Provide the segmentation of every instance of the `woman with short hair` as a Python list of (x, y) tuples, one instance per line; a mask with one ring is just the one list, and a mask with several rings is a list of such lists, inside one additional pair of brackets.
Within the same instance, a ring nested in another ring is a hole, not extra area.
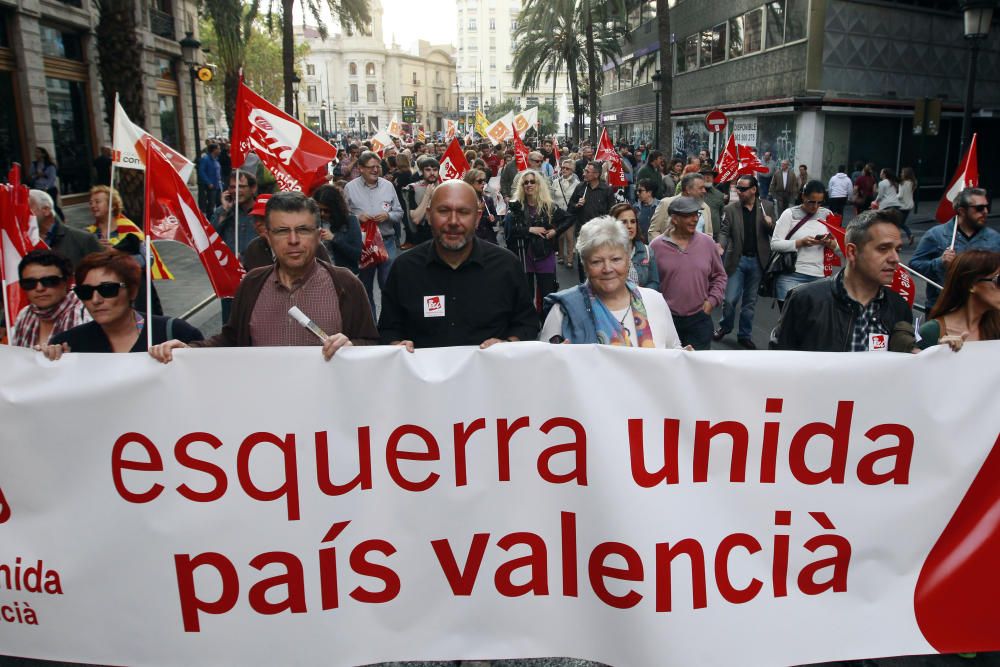
[(126, 254), (112, 250), (87, 255), (76, 268), (74, 292), (85, 305), (92, 321), (70, 329), (52, 337), (47, 344), (36, 345), (35, 349), (41, 351), (51, 360), (59, 359), (65, 352), (122, 353), (147, 351), (147, 327), (152, 327), (153, 343), (158, 344), (174, 338), (187, 342), (204, 339), (201, 332), (183, 320), (153, 315), (150, 321), (132, 306), (139, 288), (141, 272), (137, 264)]
[(579, 233), (576, 248), (586, 273), (585, 283), (550, 295), (547, 300), (551, 307), (538, 340), (559, 343), (564, 342), (576, 344), (593, 343), (632, 347), (682, 349), (667, 303), (660, 292), (628, 282), (631, 242), (624, 225), (611, 216), (602, 216), (585, 223)]
[(91, 320), (84, 305), (69, 288), (72, 271), (71, 262), (59, 253), (48, 249), (30, 251), (21, 260), (18, 266), (19, 284), (29, 300), (29, 305), (20, 311), (14, 322), (10, 345), (31, 348), (41, 343), (47, 343), (51, 337)]

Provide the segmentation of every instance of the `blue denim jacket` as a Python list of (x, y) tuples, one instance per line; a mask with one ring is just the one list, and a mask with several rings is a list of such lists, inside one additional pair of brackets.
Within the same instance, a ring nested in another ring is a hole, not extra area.
[[(950, 245), (955, 223), (954, 220), (945, 224), (934, 226), (924, 234), (911, 260), (910, 264), (913, 269), (943, 286), (946, 272), (941, 257)], [(959, 230), (955, 237), (955, 254), (974, 249), (1000, 252), (1000, 232), (985, 226), (969, 239)], [(927, 284), (926, 289), (928, 311), (934, 305), (939, 294), (939, 289)]]

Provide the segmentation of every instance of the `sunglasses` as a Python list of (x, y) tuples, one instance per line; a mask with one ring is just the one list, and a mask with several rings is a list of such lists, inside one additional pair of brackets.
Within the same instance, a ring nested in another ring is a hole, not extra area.
[(82, 301), (87, 301), (91, 300), (96, 292), (103, 298), (108, 299), (114, 298), (118, 296), (122, 287), (127, 287), (126, 283), (118, 282), (103, 282), (96, 286), (83, 284), (75, 286), (73, 290)]
[(44, 276), (40, 278), (22, 278), (19, 280), (19, 284), (24, 291), (34, 291), (39, 283), (45, 288), (52, 288), (57, 286), (64, 282), (65, 278), (61, 276)]
[(991, 282), (995, 287), (1000, 288), (1000, 274), (991, 277), (987, 277), (978, 279), (977, 282)]
[(991, 209), (990, 204), (981, 204), (977, 205), (969, 205), (964, 208), (976, 211), (980, 213), (985, 212), (990, 212)]
[(521, 182), (524, 184), (522, 185), (535, 185), (536, 183), (536, 181), (532, 180), (525, 180)]
[(752, 189), (753, 186), (736, 186), (736, 189), (740, 192), (745, 192), (751, 189)]

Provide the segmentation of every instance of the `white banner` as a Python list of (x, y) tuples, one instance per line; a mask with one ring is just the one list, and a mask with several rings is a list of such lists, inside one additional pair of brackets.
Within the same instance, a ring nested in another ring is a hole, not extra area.
[(54, 364), (27, 350), (0, 348), (0, 653), (99, 664), (160, 665), (364, 664), (382, 661), (570, 656), (619, 665), (771, 665), (943, 651), (1000, 649), (997, 606), (1000, 530), (994, 514), (1000, 487), (997, 401), (999, 343), (972, 343), (957, 354), (938, 347), (921, 354), (694, 353), (523, 343), (408, 352), (390, 347), (345, 349), (325, 364), (316, 348), (183, 350), (165, 367), (142, 355), (68, 355)]

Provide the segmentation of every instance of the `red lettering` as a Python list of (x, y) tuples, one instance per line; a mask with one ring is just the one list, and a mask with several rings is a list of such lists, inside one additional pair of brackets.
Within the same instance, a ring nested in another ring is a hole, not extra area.
[(692, 609), (706, 608), (707, 604), (707, 592), (705, 558), (703, 549), (700, 543), (693, 539), (688, 538), (680, 541), (671, 547), (669, 543), (658, 543), (655, 548), (656, 558), (656, 612), (672, 612), (672, 562), (680, 553), (689, 557), (691, 568), (692, 592)]
[(470, 424), (459, 423), (453, 424), (453, 432), (455, 459), (455, 472), (456, 486), (463, 486), (467, 485), (466, 447), (468, 442), (472, 435), (478, 431), (486, 429), (486, 420), (483, 418), (478, 418)]
[[(215, 552), (201, 553), (192, 559), (189, 554), (174, 554), (175, 567), (182, 618), (185, 632), (200, 632), (200, 624), (199, 613), (218, 615), (226, 613), (234, 608), (239, 596), (239, 580), (235, 566), (223, 555)], [(218, 575), (221, 585), (221, 591), (217, 600), (213, 601), (201, 600), (195, 592), (194, 572), (201, 567), (212, 567)]]
[(679, 483), (679, 476), (677, 454), (679, 435), (679, 421), (675, 419), (663, 419), (663, 465), (658, 471), (649, 472), (645, 465), (644, 434), (644, 423), (642, 419), (628, 419), (629, 450), (632, 476), (634, 481), (642, 488), (652, 488), (662, 482), (669, 485)]
[[(440, 459), (439, 446), (432, 433), (428, 430), (416, 425), (408, 424), (399, 427), (393, 431), (387, 444), (386, 455), (387, 466), (390, 477), (402, 489), (414, 492), (420, 492), (430, 489), (440, 477), (437, 473), (429, 473), (422, 481), (411, 481), (402, 475), (399, 466), (399, 461), (403, 460), (418, 461), (436, 461)], [(423, 452), (403, 451), (399, 449), (400, 442), (405, 435), (414, 435), (423, 440), (427, 450)]]
[[(547, 550), (544, 541), (539, 535), (529, 532), (516, 532), (504, 536), (498, 542), (498, 546), (505, 551), (522, 544), (528, 547), (529, 553), (525, 556), (512, 559), (504, 563), (497, 569), (494, 580), (497, 591), (506, 597), (516, 597), (532, 593), (536, 595), (548, 595)], [(526, 583), (518, 585), (513, 582), (514, 571), (526, 567), (530, 569), (530, 578)]]
[(723, 598), (732, 603), (739, 604), (749, 602), (759, 593), (763, 586), (763, 582), (756, 578), (751, 578), (750, 582), (744, 589), (739, 589), (734, 586), (729, 576), (729, 561), (732, 551), (739, 546), (752, 555), (762, 550), (760, 543), (751, 535), (744, 533), (736, 533), (727, 536), (723, 539), (718, 548), (715, 559), (715, 575), (718, 589)]
[(499, 481), (510, 481), (510, 440), (517, 431), (529, 427), (529, 418), (525, 416), (516, 419), (512, 424), (508, 424), (508, 419), (502, 419), (498, 420), (497, 434), (498, 442), (498, 467), (499, 471), (498, 476)]
[(384, 540), (367, 540), (357, 545), (352, 551), (350, 557), (350, 563), (353, 571), (359, 575), (381, 580), (384, 585), (382, 591), (371, 591), (360, 586), (356, 587), (350, 594), (352, 598), (358, 601), (372, 604), (388, 602), (396, 598), (400, 592), (401, 582), (396, 572), (387, 566), (367, 561), (367, 555), (371, 552), (378, 552), (388, 557), (396, 552), (395, 546)]
[[(636, 606), (642, 599), (642, 595), (631, 588), (623, 595), (615, 595), (608, 590), (605, 578), (617, 579), (623, 581), (638, 582), (643, 580), (643, 563), (637, 552), (626, 544), (618, 542), (604, 542), (597, 545), (591, 554), (588, 566), (589, 579), (597, 597), (606, 604), (617, 609), (627, 609)], [(616, 555), (625, 560), (625, 568), (609, 566), (606, 562), (608, 558)]]
[[(561, 427), (569, 428), (573, 432), (574, 440), (568, 443), (552, 446), (542, 451), (537, 462), (537, 469), (541, 478), (552, 484), (558, 484), (576, 481), (579, 486), (587, 486), (586, 437), (586, 432), (580, 423), (570, 418), (557, 417), (548, 420), (539, 428), (546, 435), (556, 428)], [(553, 472), (550, 466), (552, 458), (561, 453), (568, 453), (574, 455), (574, 466), (570, 471), (560, 474)]]
[[(789, 463), (792, 474), (800, 483), (814, 485), (829, 481), (836, 484), (843, 484), (845, 476), (854, 401), (839, 401), (834, 425), (821, 422), (813, 422), (806, 424), (793, 435), (789, 453)], [(817, 436), (825, 436), (831, 438), (830, 463), (826, 468), (818, 471), (810, 470), (806, 463), (806, 451), (811, 440)]]
[(371, 440), (369, 427), (365, 426), (357, 428), (358, 436), (359, 473), (343, 485), (334, 484), (331, 479), (330, 470), (330, 459), (327, 432), (316, 432), (314, 437), (317, 461), (317, 479), (320, 490), (328, 496), (338, 496), (343, 495), (357, 488), (369, 491), (372, 487)]
[[(762, 446), (760, 483), (775, 483), (776, 477), (776, 468), (778, 445), (778, 439), (780, 426), (779, 422), (766, 421), (764, 425), (764, 436)], [(765, 405), (765, 412), (770, 414), (781, 413), (784, 399), (776, 398), (767, 398)]]
[(560, 516), (561, 528), (562, 560), (563, 592), (564, 596), (578, 597), (577, 548), (576, 539), (577, 534), (575, 513), (563, 511)]
[(460, 572), (449, 540), (445, 539), (433, 540), (431, 544), (443, 572), (454, 595), (459, 596), (469, 596), (473, 591), (489, 540), (490, 535), (486, 533), (477, 533), (473, 537), (465, 565)]
[[(274, 434), (266, 432), (257, 432), (250, 435), (241, 443), (237, 458), (237, 469), (239, 481), (244, 491), (250, 498), (263, 502), (269, 502), (283, 498), (286, 499), (288, 521), (300, 520), (300, 515), (294, 434), (289, 434), (283, 439)], [(254, 449), (261, 444), (272, 444), (282, 453), (284, 464), (284, 480), (279, 486), (270, 491), (258, 488), (254, 483), (250, 468), (250, 460)]]
[(6, 499), (2, 490), (0, 488), (0, 524), (6, 523), (10, 519), (11, 515), (11, 509), (9, 504)]
[[(114, 486), (121, 497), (126, 501), (139, 504), (151, 502), (158, 497), (165, 487), (158, 483), (151, 485), (147, 491), (140, 493), (133, 492), (126, 488), (122, 473), (123, 470), (151, 471), (162, 472), (163, 468), (162, 458), (153, 442), (141, 433), (129, 432), (119, 437), (113, 446), (112, 457), (112, 470)], [(128, 460), (123, 459), (125, 447), (132, 443), (140, 444), (145, 450), (148, 460), (144, 461)]]
[(210, 502), (220, 499), (227, 490), (228, 482), (225, 472), (216, 465), (200, 459), (195, 458), (189, 454), (188, 449), (191, 444), (197, 442), (204, 442), (217, 451), (224, 444), (214, 435), (204, 432), (196, 432), (184, 436), (177, 441), (174, 451), (177, 462), (181, 465), (190, 469), (205, 473), (215, 479), (215, 486), (209, 491), (201, 492), (193, 490), (185, 483), (178, 486), (177, 490), (183, 497), (196, 502)]
[[(885, 436), (894, 436), (898, 442), (895, 446), (874, 451), (864, 456), (858, 463), (857, 474), (859, 481), (865, 484), (872, 485), (882, 484), (891, 481), (897, 484), (908, 484), (910, 467), (914, 443), (914, 435), (910, 429), (900, 424), (882, 424), (869, 429), (864, 435), (873, 442)], [(894, 458), (894, 466), (885, 473), (877, 473), (875, 469), (876, 463), (883, 458)]]
[[(772, 584), (775, 597), (782, 597), (787, 596), (787, 582), (789, 555), (789, 535), (775, 534), (774, 539), (774, 558), (772, 566)], [(789, 526), (791, 522), (791, 511), (775, 511), (775, 526)]]
[[(284, 573), (261, 580), (251, 587), (248, 597), (251, 608), (258, 613), (265, 615), (272, 615), (287, 611), (294, 613), (306, 613), (305, 586), (302, 566), (297, 556), (286, 552), (275, 551), (260, 554), (250, 561), (250, 566), (261, 572), (268, 565), (276, 564), (284, 567)], [(284, 598), (275, 602), (268, 602), (267, 597), (268, 590), (283, 587), (287, 590)]]
[(693, 482), (707, 482), (708, 475), (710, 443), (712, 439), (718, 435), (728, 435), (732, 442), (732, 451), (730, 469), (730, 482), (744, 482), (747, 462), (749, 438), (747, 428), (741, 423), (734, 421), (726, 421), (713, 425), (707, 421), (700, 420), (696, 422), (693, 467)]
[[(336, 554), (336, 547), (319, 550), (319, 562), (322, 610), (336, 609), (339, 605), (339, 587)], [(322, 540), (324, 544), (333, 542), (347, 527), (351, 521), (334, 522)]]

